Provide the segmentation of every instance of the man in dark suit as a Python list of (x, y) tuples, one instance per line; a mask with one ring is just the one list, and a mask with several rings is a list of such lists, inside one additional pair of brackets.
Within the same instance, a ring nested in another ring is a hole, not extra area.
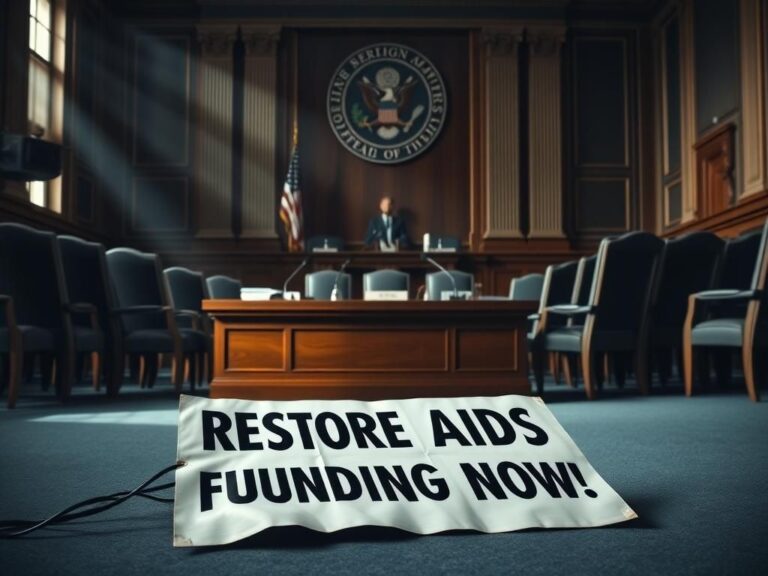
[(390, 196), (385, 196), (381, 198), (379, 206), (380, 213), (372, 218), (369, 222), (365, 240), (365, 244), (371, 247), (378, 248), (384, 251), (395, 250), (399, 248), (407, 248), (410, 244), (407, 233), (404, 220), (400, 217), (394, 214), (394, 201)]

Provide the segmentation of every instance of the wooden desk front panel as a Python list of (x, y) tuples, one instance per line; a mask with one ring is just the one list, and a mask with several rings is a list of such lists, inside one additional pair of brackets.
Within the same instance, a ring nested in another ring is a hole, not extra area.
[(210, 396), (262, 399), (335, 398), (377, 399), (428, 396), (487, 395), (530, 392), (525, 351), (525, 320), (529, 305), (481, 302), (447, 303), (377, 303), (373, 302), (229, 303), (239, 310), (224, 310), (220, 301), (208, 301), (205, 306), (215, 317), (214, 377)]

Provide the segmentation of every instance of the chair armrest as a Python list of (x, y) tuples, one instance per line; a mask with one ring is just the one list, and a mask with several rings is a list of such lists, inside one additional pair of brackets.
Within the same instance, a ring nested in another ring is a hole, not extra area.
[(97, 312), (96, 306), (90, 303), (80, 302), (76, 303), (70, 303), (65, 305), (65, 309), (71, 313), (86, 314), (92, 314)]
[(150, 305), (139, 305), (120, 308), (115, 308), (110, 311), (111, 315), (136, 314), (146, 314), (153, 313), (157, 314), (162, 313), (166, 313), (172, 310), (170, 306)]
[(691, 295), (697, 300), (706, 301), (746, 300), (752, 300), (759, 299), (761, 295), (759, 291), (753, 290), (739, 291), (741, 290), (714, 290), (699, 292)]
[(200, 330), (202, 325), (203, 319), (203, 315), (199, 312), (194, 310), (184, 309), (174, 310), (174, 318), (189, 318), (191, 322), (191, 327), (196, 330)]
[(79, 314), (88, 315), (90, 319), (91, 328), (98, 331), (99, 325), (98, 311), (96, 306), (90, 303), (80, 302), (75, 303), (68, 303), (65, 307), (66, 312), (70, 314)]
[(552, 314), (570, 316), (581, 314), (589, 313), (593, 311), (593, 307), (589, 306), (580, 306), (573, 304), (566, 304), (562, 305), (558, 305), (549, 307), (546, 308), (547, 313)]
[(187, 309), (175, 309), (174, 312), (176, 316), (189, 316), (195, 318), (200, 318), (203, 316), (201, 312), (193, 310)]
[(527, 319), (530, 321), (536, 321), (540, 319), (541, 317), (542, 316), (538, 313), (534, 313), (529, 315), (528, 314)]

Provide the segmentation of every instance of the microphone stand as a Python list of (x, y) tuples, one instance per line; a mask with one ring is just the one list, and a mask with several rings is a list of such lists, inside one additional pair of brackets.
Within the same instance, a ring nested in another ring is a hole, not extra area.
[(459, 297), (457, 286), (455, 279), (450, 273), (450, 272), (441, 265), (435, 260), (429, 256), (425, 253), (422, 253), (421, 258), (423, 261), (427, 261), (448, 277), (452, 285), (453, 289), (453, 293), (450, 297), (450, 300), (460, 300), (463, 299)]
[(284, 300), (287, 298), (285, 297), (287, 290), (288, 286), (291, 281), (303, 268), (307, 266), (310, 261), (310, 257), (306, 257), (299, 265), (289, 276), (285, 281), (283, 285), (282, 292), (278, 294), (273, 295), (270, 299), (277, 300)]
[(339, 285), (340, 280), (342, 274), (351, 261), (348, 257), (344, 262), (338, 271), (336, 275), (330, 298), (333, 301), (344, 300), (343, 296), (340, 298)]

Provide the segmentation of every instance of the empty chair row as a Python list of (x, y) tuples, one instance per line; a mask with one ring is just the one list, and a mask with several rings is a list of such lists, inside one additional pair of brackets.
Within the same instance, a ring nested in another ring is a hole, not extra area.
[[(330, 300), (334, 287), (338, 290), (340, 299), (350, 299), (352, 292), (352, 275), (334, 270), (322, 270), (305, 275), (305, 296), (318, 300)], [(474, 292), (474, 276), (470, 273), (455, 270), (451, 270), (447, 274), (440, 272), (430, 273), (426, 275), (425, 293), (428, 300), (441, 300), (454, 291), (454, 282), (457, 292)], [(396, 270), (377, 270), (363, 275), (363, 292), (382, 291), (410, 291), (410, 275), (404, 272)]]
[[(89, 356), (94, 387), (98, 389), (103, 375), (109, 394), (117, 393), (123, 378), (125, 358), (135, 361), (140, 382), (152, 385), (157, 372), (159, 354), (166, 354), (173, 358), (173, 382), (178, 391), (188, 371), (193, 384), (201, 379), (203, 358), (210, 357), (210, 336), (205, 327), (206, 317), (185, 308), (186, 302), (174, 302), (157, 256), (122, 247), (106, 252), (103, 245), (70, 236), (59, 236), (18, 224), (4, 223), (0, 225), (0, 289), (3, 317), (0, 323), (0, 355), (8, 359), (2, 374), (8, 383), (8, 406), (15, 406), (23, 374), (31, 373), (29, 362), (39, 357), (43, 386), (53, 383), (57, 394), (63, 400), (69, 396), (79, 358)], [(205, 288), (200, 275), (198, 282)]]
[[(652, 372), (656, 371), (662, 384), (666, 382), (673, 362), (684, 356), (686, 391), (690, 394), (693, 388), (693, 368), (699, 366), (702, 379), (706, 380), (709, 372), (708, 358), (704, 354), (699, 362), (694, 362), (693, 346), (709, 349), (723, 347), (741, 348), (745, 377), (750, 397), (757, 399), (765, 354), (757, 354), (767, 346), (765, 333), (765, 306), (761, 306), (765, 281), (765, 245), (768, 226), (762, 229), (725, 242), (712, 233), (695, 233), (663, 241), (650, 234), (637, 232), (603, 240), (597, 255), (574, 262), (549, 267), (543, 279), (539, 310), (531, 319), (533, 323), (528, 340), (537, 388), (541, 391), (547, 358), (554, 374), (562, 366), (568, 377), (579, 365), (588, 397), (593, 397), (605, 377), (605, 366), (612, 367), (620, 386), (627, 370), (634, 370), (640, 391), (648, 392)], [(730, 374), (729, 352), (724, 352), (716, 366), (720, 376)]]

